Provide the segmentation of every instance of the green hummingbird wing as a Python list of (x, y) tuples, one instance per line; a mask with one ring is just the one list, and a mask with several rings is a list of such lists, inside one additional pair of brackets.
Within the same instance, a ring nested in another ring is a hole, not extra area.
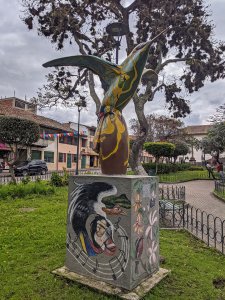
[(75, 66), (88, 69), (99, 76), (102, 83), (102, 85), (105, 91), (106, 91), (116, 77), (121, 74), (121, 67), (108, 61), (102, 59), (96, 56), (88, 55), (76, 55), (78, 56), (73, 56), (65, 57), (57, 59), (47, 62), (42, 66), (47, 67), (69, 66)]

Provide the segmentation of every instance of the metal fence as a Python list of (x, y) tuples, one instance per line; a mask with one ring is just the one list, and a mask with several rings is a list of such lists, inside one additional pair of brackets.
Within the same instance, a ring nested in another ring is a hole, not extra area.
[(206, 180), (210, 179), (207, 173), (202, 171), (199, 171), (194, 179), (192, 174), (179, 174), (179, 176), (174, 174), (175, 175), (161, 174), (159, 175), (160, 181), (161, 182), (173, 182), (186, 181), (190, 180), (199, 179), (203, 180), (208, 179)]
[(215, 190), (217, 193), (225, 195), (225, 181), (215, 181)]
[[(35, 181), (39, 178), (42, 180), (50, 180), (53, 173), (56, 173), (62, 176), (64, 175), (64, 171), (62, 170), (58, 171), (49, 171), (44, 175), (39, 175), (29, 176), (29, 177), (31, 181)], [(100, 169), (82, 169), (80, 170), (79, 171), (79, 175), (90, 174), (98, 174), (100, 173)], [(7, 184), (11, 182), (11, 176), (1, 174), (0, 179), (0, 185)], [(20, 177), (16, 177), (16, 182), (18, 183), (22, 182), (24, 178), (23, 176), (18, 176)], [(66, 170), (66, 174), (67, 173), (70, 175), (75, 175), (75, 170)]]
[(160, 185), (159, 188), (159, 196), (160, 200), (174, 200), (185, 201), (185, 186), (181, 186), (167, 185)]
[(187, 230), (195, 236), (203, 241), (209, 246), (213, 247), (225, 254), (225, 220), (223, 220), (218, 217), (216, 217), (192, 206), (184, 203), (179, 205), (170, 202), (170, 206), (166, 205), (167, 203), (161, 201), (159, 213), (160, 213), (160, 228), (182, 228)]

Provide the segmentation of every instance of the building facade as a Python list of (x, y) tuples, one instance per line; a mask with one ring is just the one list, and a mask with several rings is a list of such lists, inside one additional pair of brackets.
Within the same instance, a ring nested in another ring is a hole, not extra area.
[[(212, 127), (214, 125), (194, 125), (190, 126), (186, 126), (185, 130), (188, 135), (189, 136), (194, 138), (200, 141), (207, 136), (208, 132)], [(191, 147), (190, 152), (187, 156), (186, 154), (187, 159), (191, 162), (193, 157), (193, 162), (199, 164), (204, 164), (204, 162), (209, 160), (213, 157), (212, 156), (211, 154), (207, 154), (201, 149), (196, 149), (195, 147)], [(220, 159), (223, 161), (225, 161), (225, 153), (223, 153), (220, 155)], [(179, 159), (182, 159), (180, 156)]]
[[(49, 170), (75, 169), (77, 162), (77, 150), (78, 141), (77, 124), (73, 123), (69, 123), (63, 124), (52, 119), (41, 116), (37, 114), (37, 107), (29, 102), (14, 97), (10, 98), (0, 99), (0, 115), (15, 117), (31, 120), (39, 124), (40, 128), (40, 139), (30, 147), (24, 149), (21, 157), (21, 161), (32, 159), (40, 159), (46, 161)], [(90, 127), (82, 125), (80, 126), (79, 145), (79, 152), (78, 167), (79, 169), (98, 168), (99, 166), (98, 154), (92, 150), (95, 127)], [(5, 155), (10, 151), (9, 147), (0, 141), (0, 163), (4, 162)]]

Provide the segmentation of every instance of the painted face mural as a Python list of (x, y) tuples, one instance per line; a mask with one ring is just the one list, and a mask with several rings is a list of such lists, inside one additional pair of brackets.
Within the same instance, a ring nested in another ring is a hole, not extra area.
[(110, 256), (115, 254), (116, 248), (116, 246), (113, 240), (112, 235), (112, 229), (111, 225), (104, 217), (100, 216), (96, 216), (94, 220), (92, 222), (90, 226), (90, 229), (92, 240), (94, 252), (98, 254), (103, 253)]
[(99, 278), (103, 277), (109, 280), (117, 280), (124, 272), (129, 259), (129, 240), (125, 230), (120, 224), (121, 218), (126, 218), (127, 213), (126, 209), (130, 208), (131, 204), (125, 194), (117, 195), (117, 191), (116, 187), (104, 182), (93, 182), (95, 183), (77, 185), (71, 194), (71, 201), (68, 210), (68, 222), (72, 229), (72, 236), (68, 234), (67, 245), (67, 249), (74, 258), (85, 270)]

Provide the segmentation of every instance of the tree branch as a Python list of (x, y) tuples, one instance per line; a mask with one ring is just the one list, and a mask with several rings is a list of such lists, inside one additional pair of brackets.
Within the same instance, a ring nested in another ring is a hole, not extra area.
[(140, 4), (140, 0), (135, 0), (134, 2), (129, 5), (129, 6), (125, 8), (127, 11), (127, 12), (131, 12), (135, 10)]
[(113, 4), (112, 4), (109, 6), (108, 6), (103, 3), (102, 2), (102, 6), (106, 8), (107, 10), (111, 10), (115, 15), (116, 16), (119, 18), (121, 17), (120, 13), (123, 14), (124, 7), (119, 3), (117, 1), (116, 6), (117, 7), (113, 7)]
[(90, 91), (90, 94), (96, 105), (96, 116), (99, 113), (101, 104), (100, 98), (98, 96), (95, 90), (95, 86), (93, 73), (89, 71), (89, 78), (88, 82)]
[(80, 53), (83, 55), (86, 55), (87, 54), (84, 49), (82, 42), (81, 42), (76, 34), (74, 34), (74, 38), (76, 43), (78, 44)]
[(167, 65), (171, 63), (182, 62), (182, 61), (186, 61), (191, 59), (190, 57), (184, 57), (186, 58), (181, 58), (169, 59), (164, 62), (164, 64), (163, 62), (159, 68), (159, 72), (161, 70)]
[(160, 68), (162, 64), (162, 52), (161, 45), (159, 45), (160, 52), (159, 57), (158, 63), (155, 69), (155, 72), (158, 74), (160, 70)]
[(163, 83), (161, 84), (155, 88), (151, 94), (151, 96), (148, 100), (148, 101), (152, 101), (154, 97), (156, 92), (160, 90), (164, 85), (165, 87), (165, 84)]

